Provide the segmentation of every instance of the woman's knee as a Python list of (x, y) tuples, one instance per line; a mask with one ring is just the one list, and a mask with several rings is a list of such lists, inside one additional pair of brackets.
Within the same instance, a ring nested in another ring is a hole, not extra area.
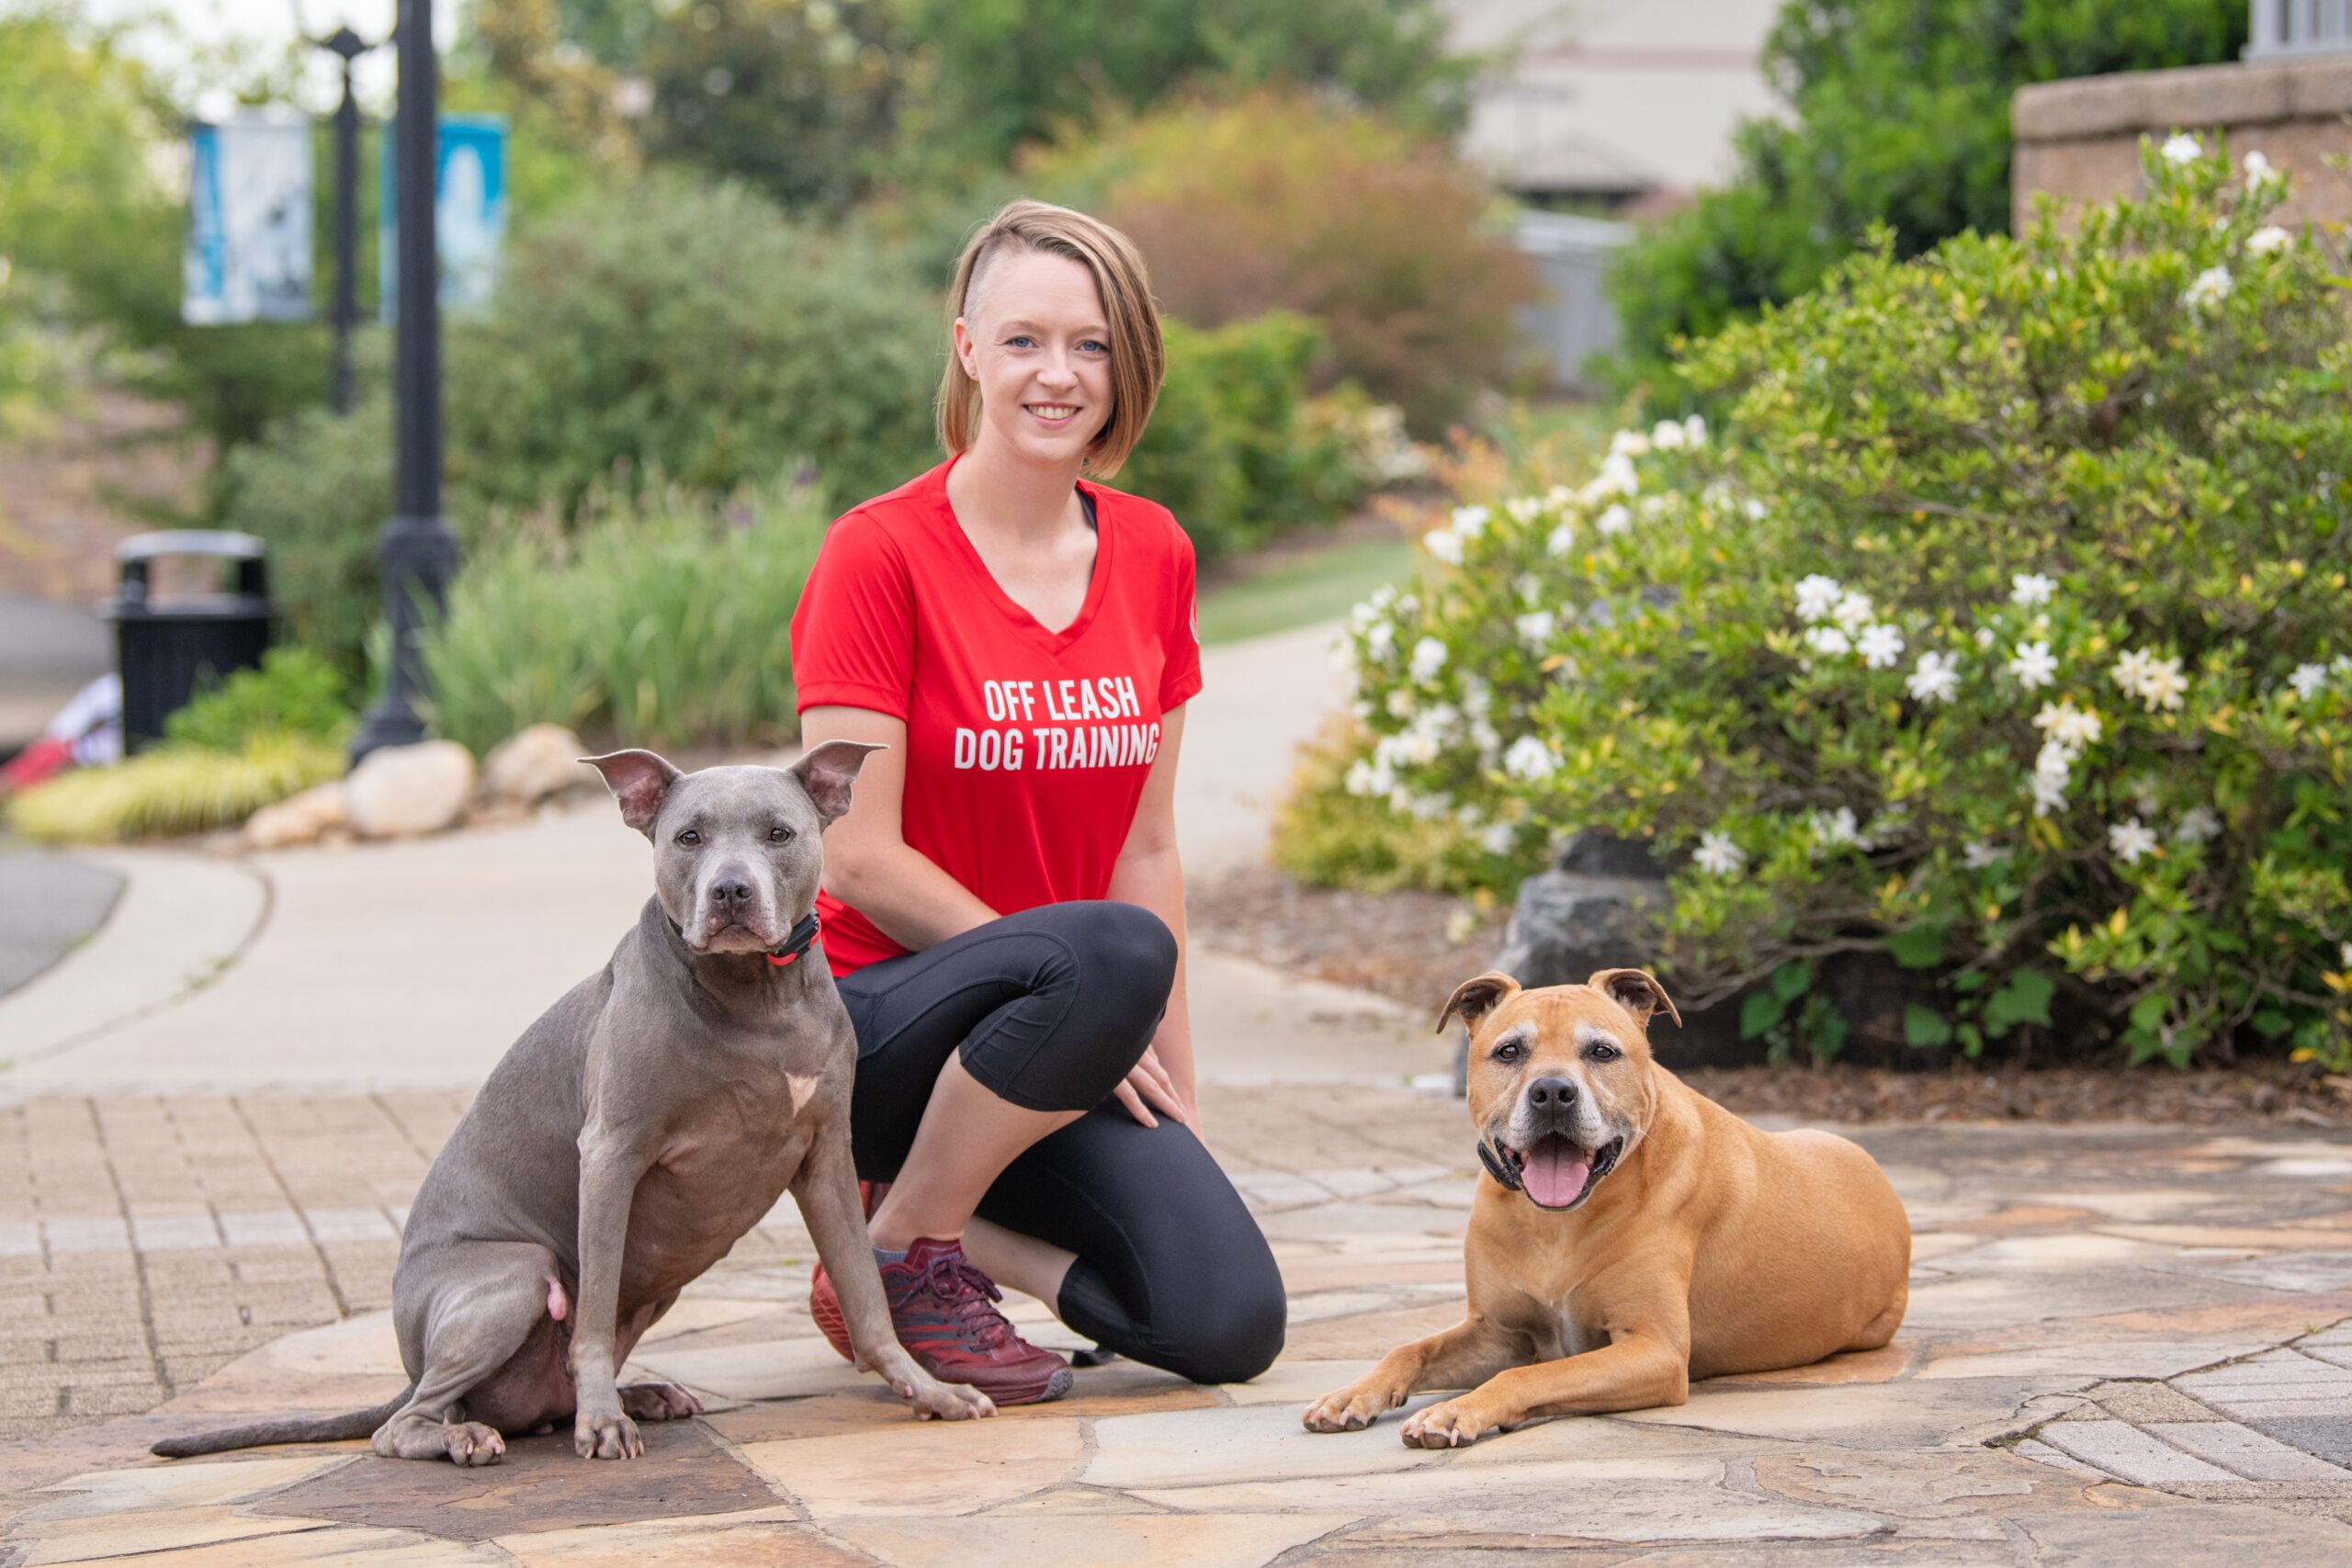
[(1156, 1018), (1172, 988), (1178, 951), (1173, 935), (1159, 916), (1138, 905), (1116, 900), (1090, 900), (1055, 904), (1029, 911), (1027, 915), (1067, 947), (1081, 987), (1123, 998), (1134, 998), (1139, 1006), (1148, 1007)]
[(1286, 1294), (1278, 1270), (1268, 1255), (1261, 1267), (1225, 1280), (1190, 1304), (1182, 1323), (1157, 1325), (1163, 1355), (1159, 1364), (1196, 1382), (1214, 1384), (1247, 1382), (1270, 1369), (1283, 1347), (1287, 1319)]

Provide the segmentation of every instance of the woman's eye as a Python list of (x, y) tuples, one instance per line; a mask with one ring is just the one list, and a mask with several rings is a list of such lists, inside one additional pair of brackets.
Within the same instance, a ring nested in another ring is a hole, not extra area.
[(1026, 334), (1017, 334), (1006, 339), (1007, 345), (1012, 347), (1026, 347), (1034, 345), (1035, 340)]
[(1094, 354), (1106, 355), (1110, 353), (1110, 345), (1096, 340), (1087, 340), (1080, 345), (1082, 349)]
[(688, 846), (698, 845), (701, 841), (701, 837), (697, 830), (687, 829), (678, 833), (675, 840), (678, 844)]
[(790, 828), (780, 826), (772, 828), (769, 837), (772, 842), (780, 843), (789, 842), (796, 836)]

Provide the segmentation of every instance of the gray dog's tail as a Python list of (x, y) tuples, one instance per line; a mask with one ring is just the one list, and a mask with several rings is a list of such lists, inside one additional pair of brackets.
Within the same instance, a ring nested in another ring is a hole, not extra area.
[(370, 1410), (321, 1417), (283, 1419), (164, 1439), (152, 1445), (151, 1453), (175, 1459), (274, 1444), (334, 1441), (370, 1436), (405, 1404), (414, 1389), (413, 1385), (392, 1399)]

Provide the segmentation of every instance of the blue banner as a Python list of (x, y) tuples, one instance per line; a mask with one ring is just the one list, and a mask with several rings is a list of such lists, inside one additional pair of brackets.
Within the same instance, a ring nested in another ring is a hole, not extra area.
[[(448, 115), (439, 118), (436, 168), (435, 235), (439, 266), (439, 298), (443, 309), (459, 311), (485, 307), (493, 293), (507, 220), (506, 118), (493, 115)], [(389, 130), (381, 139), (379, 237), (379, 294), (383, 320), (395, 319), (398, 306), (397, 179), (396, 136)]]
[(184, 257), (183, 319), (190, 324), (225, 324), (262, 321), (300, 321), (311, 317), (313, 146), (309, 122), (233, 121), (193, 127), (189, 231)]

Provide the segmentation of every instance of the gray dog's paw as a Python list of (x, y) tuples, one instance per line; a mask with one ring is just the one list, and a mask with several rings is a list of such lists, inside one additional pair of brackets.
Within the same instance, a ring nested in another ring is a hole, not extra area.
[(702, 1413), (704, 1408), (698, 1398), (683, 1386), (667, 1382), (649, 1382), (621, 1387), (619, 1393), (623, 1407), (629, 1416), (639, 1421), (666, 1421), (683, 1418)]
[(583, 1458), (612, 1460), (640, 1457), (644, 1450), (636, 1423), (625, 1414), (597, 1416), (582, 1410), (575, 1418), (574, 1451)]
[(504, 1454), (504, 1442), (501, 1434), (486, 1425), (471, 1422), (449, 1422), (443, 1427), (443, 1437), (448, 1457), (454, 1462), (462, 1466), (475, 1467), (497, 1463)]

